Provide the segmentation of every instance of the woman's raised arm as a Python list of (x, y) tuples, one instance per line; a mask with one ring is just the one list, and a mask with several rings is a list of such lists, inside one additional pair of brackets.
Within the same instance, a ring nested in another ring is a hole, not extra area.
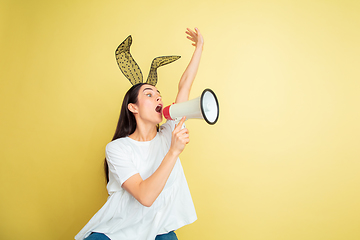
[(187, 28), (186, 34), (188, 35), (187, 38), (191, 40), (193, 42), (192, 45), (195, 46), (195, 50), (191, 59), (189, 63), (180, 80), (178, 87), (178, 92), (175, 103), (180, 103), (188, 100), (192, 84), (195, 78), (199, 65), (202, 53), (204, 42), (204, 40), (198, 28), (195, 28), (195, 31), (190, 30), (192, 29)]

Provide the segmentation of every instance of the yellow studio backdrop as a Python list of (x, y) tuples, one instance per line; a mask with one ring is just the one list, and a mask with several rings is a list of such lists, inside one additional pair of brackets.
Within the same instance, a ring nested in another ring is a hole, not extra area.
[(206, 87), (214, 90), (220, 102), (220, 119), (216, 125), (210, 126), (200, 120), (188, 120), (187, 125), (191, 133), (191, 142), (181, 157), (198, 216), (197, 222), (176, 231), (180, 240), (205, 239), (283, 240), (292, 239), (360, 239), (360, 110), (360, 1), (339, 1), (283, 1), (279, 0), (209, 1), (46, 1), (2, 0), (0, 9), (1, 149), (0, 185), (1, 189), (0, 239), (72, 239), (105, 202), (107, 197), (103, 171), (104, 147), (111, 140), (117, 122), (122, 98), (131, 85), (118, 68), (114, 54), (116, 48), (129, 34), (133, 37), (132, 53), (146, 78), (152, 58), (163, 55), (181, 55), (182, 59), (159, 69), (159, 87), (166, 105), (174, 102), (178, 81), (192, 54), (193, 48), (185, 36), (185, 27), (198, 27), (204, 35), (205, 45), (200, 68), (190, 96), (195, 99)]

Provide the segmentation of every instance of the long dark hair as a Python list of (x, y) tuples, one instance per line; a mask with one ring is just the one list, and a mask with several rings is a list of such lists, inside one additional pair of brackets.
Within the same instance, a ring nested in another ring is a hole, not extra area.
[[(136, 120), (133, 114), (128, 108), (128, 104), (131, 103), (137, 104), (139, 91), (142, 85), (147, 84), (145, 83), (140, 83), (131, 87), (127, 92), (124, 97), (121, 109), (120, 115), (115, 133), (112, 140), (113, 140), (131, 135), (136, 129)], [(108, 166), (106, 158), (105, 157), (104, 166), (105, 174), (107, 182), (109, 182)]]

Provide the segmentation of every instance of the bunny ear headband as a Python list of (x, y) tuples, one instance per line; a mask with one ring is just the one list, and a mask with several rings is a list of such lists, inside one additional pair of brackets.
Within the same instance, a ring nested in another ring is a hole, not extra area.
[[(130, 47), (132, 43), (132, 39), (131, 34), (120, 44), (116, 50), (115, 54), (117, 62), (119, 67), (122, 72), (132, 85), (135, 85), (139, 83), (143, 83), (143, 76), (141, 71), (138, 65), (135, 61), (130, 53)], [(157, 83), (157, 68), (173, 62), (179, 59), (181, 56), (160, 56), (162, 57), (157, 57), (153, 59), (150, 69), (148, 77), (146, 83), (155, 86)]]

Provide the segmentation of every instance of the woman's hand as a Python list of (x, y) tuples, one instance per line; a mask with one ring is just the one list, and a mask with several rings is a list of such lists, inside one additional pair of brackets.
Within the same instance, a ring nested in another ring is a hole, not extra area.
[(190, 30), (192, 29), (187, 28), (186, 34), (188, 34), (187, 38), (193, 42), (192, 45), (196, 47), (200, 47), (202, 48), (204, 44), (204, 40), (203, 37), (200, 32), (198, 28), (195, 28), (195, 31)]
[(183, 117), (179, 123), (176, 126), (172, 133), (172, 139), (170, 148), (169, 152), (170, 152), (178, 156), (184, 149), (186, 144), (188, 144), (190, 140), (189, 137), (189, 132), (187, 128), (181, 129), (186, 119), (186, 117)]

